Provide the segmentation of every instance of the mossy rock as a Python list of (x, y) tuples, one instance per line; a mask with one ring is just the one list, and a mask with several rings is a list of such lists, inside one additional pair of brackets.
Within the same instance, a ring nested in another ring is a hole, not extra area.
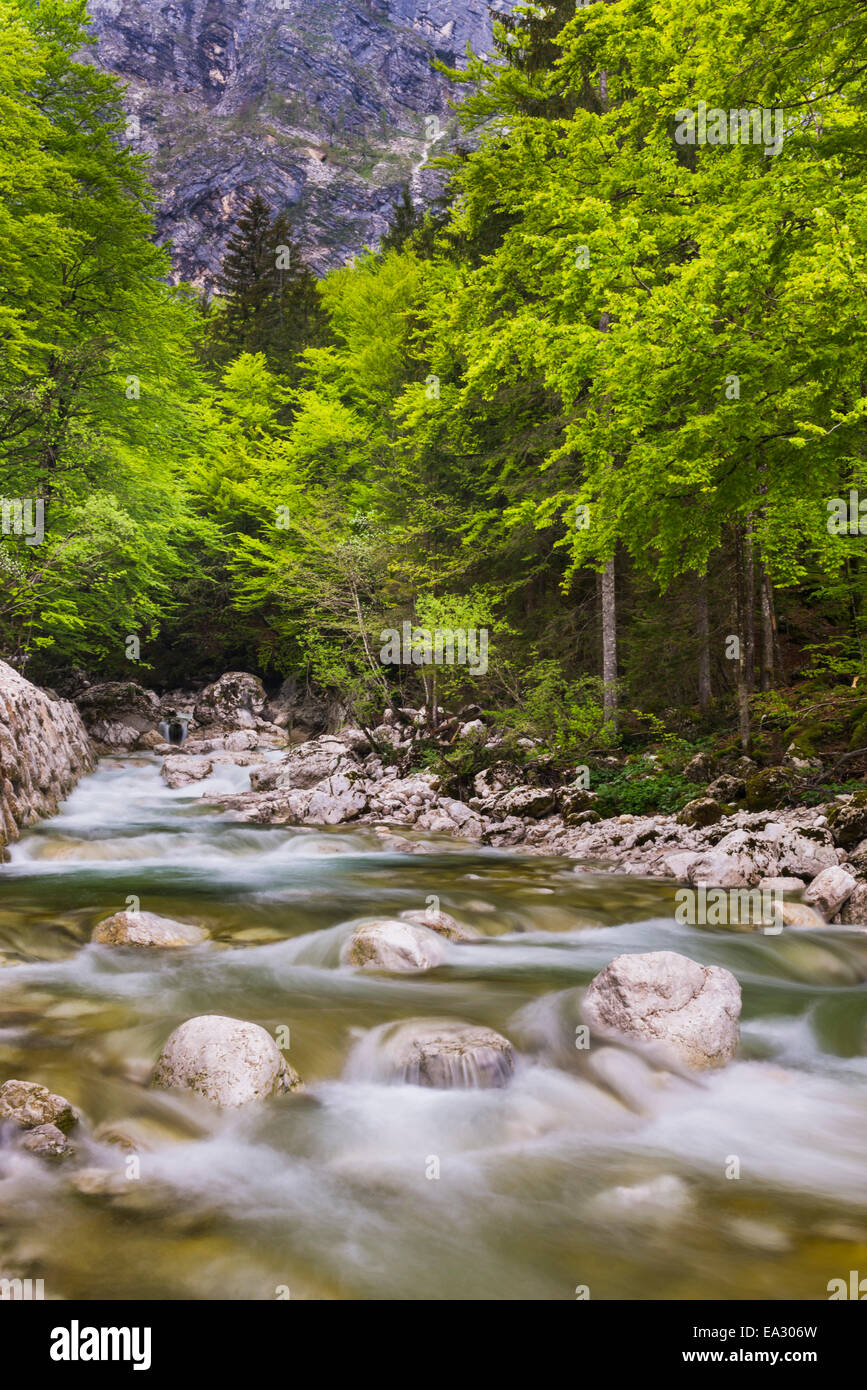
[(861, 791), (853, 794), (849, 802), (832, 807), (828, 814), (828, 824), (831, 829), (835, 843), (845, 849), (850, 849), (867, 837), (867, 791)]
[(746, 780), (746, 795), (747, 809), (751, 811), (762, 811), (776, 809), (788, 803), (801, 779), (791, 770), (781, 766), (773, 766), (761, 770)]
[(678, 824), (699, 828), (711, 825), (720, 821), (724, 814), (723, 808), (718, 801), (710, 797), (701, 797), (689, 801), (682, 809), (676, 817)]

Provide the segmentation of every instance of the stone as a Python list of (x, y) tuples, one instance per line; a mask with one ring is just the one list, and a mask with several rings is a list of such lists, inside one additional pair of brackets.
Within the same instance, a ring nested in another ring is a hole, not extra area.
[(794, 929), (811, 930), (826, 927), (825, 919), (816, 912), (814, 908), (803, 902), (797, 902), (789, 900), (779, 905), (777, 917), (783, 926)]
[(707, 783), (714, 776), (716, 769), (715, 759), (707, 752), (698, 752), (687, 762), (683, 769), (682, 775), (688, 781), (696, 783)]
[(867, 792), (857, 792), (845, 804), (832, 807), (828, 815), (828, 821), (835, 843), (845, 849), (851, 849), (857, 846), (859, 842), (867, 836)]
[(400, 919), (425, 927), (453, 941), (464, 941), (476, 939), (480, 936), (477, 931), (457, 921), (454, 917), (440, 909), (429, 908), (422, 910), (414, 910), (404, 911), (399, 914)]
[(746, 799), (746, 783), (744, 779), (726, 774), (721, 774), (707, 786), (707, 796), (721, 802), (733, 803)]
[(823, 869), (813, 880), (804, 893), (804, 901), (817, 909), (827, 920), (839, 910), (852, 893), (856, 885), (856, 878), (842, 866), (834, 866)]
[(230, 672), (225, 674), (202, 691), (195, 705), (194, 716), (197, 723), (201, 726), (215, 725), (230, 729), (250, 727), (261, 714), (266, 702), (266, 693), (260, 679), (252, 674), (243, 672)]
[(140, 911), (121, 911), (102, 921), (95, 928), (90, 939), (97, 944), (111, 946), (122, 946), (142, 948), (179, 948), (197, 945), (208, 939), (209, 933), (197, 925), (175, 921), (149, 912)]
[(438, 1089), (465, 1088), (486, 1089), (504, 1087), (515, 1071), (515, 1053), (512, 1044), (504, 1037), (490, 1028), (444, 1019), (412, 1019), (383, 1026), (373, 1031), (374, 1038), (365, 1041), (368, 1056), (373, 1055), (372, 1067), (376, 1079), (401, 1082)]
[(19, 1141), (20, 1147), (42, 1158), (57, 1160), (70, 1155), (76, 1150), (59, 1127), (51, 1122), (30, 1128), (24, 1131)]
[(75, 702), (91, 738), (98, 744), (110, 750), (124, 751), (137, 745), (142, 735), (156, 730), (160, 717), (159, 701), (156, 693), (132, 681), (102, 683), (91, 686), (76, 696)]
[(264, 1029), (254, 1023), (218, 1015), (205, 1015), (192, 1018), (175, 1029), (165, 1043), (155, 1068), (153, 1083), (157, 1088), (190, 1090), (222, 1108), (236, 1108), (263, 1099), (297, 1090), (301, 1085), (299, 1077), (286, 1061), (273, 1039)]
[(213, 772), (214, 761), (205, 757), (188, 756), (184, 754), (175, 754), (165, 758), (161, 770), (161, 776), (168, 786), (174, 789), (184, 787), (195, 781), (203, 780)]
[(594, 809), (598, 798), (598, 794), (590, 791), (579, 783), (561, 788), (557, 795), (558, 804), (567, 824), (577, 824), (576, 817)]
[(359, 924), (341, 947), (340, 958), (342, 963), (362, 968), (373, 968), (403, 973), (420, 972), (439, 966), (445, 958), (446, 953), (441, 936), (433, 929), (398, 919), (376, 919)]
[(555, 808), (555, 792), (551, 789), (525, 785), (513, 788), (484, 799), (475, 807), (480, 813), (502, 819), (510, 815), (535, 819), (539, 819), (551, 813)]
[(61, 1096), (50, 1092), (47, 1088), (37, 1083), (28, 1082), (12, 1079), (0, 1086), (0, 1121), (10, 1120), (23, 1129), (33, 1129), (46, 1125), (53, 1125), (65, 1133), (79, 1121), (80, 1116), (68, 1100)]
[(867, 882), (859, 880), (852, 892), (843, 905), (841, 912), (841, 921), (848, 925), (867, 925)]
[(94, 751), (80, 713), (74, 704), (61, 700), (54, 700), (0, 660), (0, 861), (5, 857), (5, 846), (18, 838), (20, 830), (57, 811), (60, 801), (70, 793), (81, 777), (92, 770), (95, 764)]
[(769, 890), (777, 892), (801, 892), (806, 886), (801, 878), (781, 876), (772, 876), (761, 879), (757, 886), (761, 890)]
[(799, 780), (796, 774), (789, 768), (781, 766), (766, 767), (746, 780), (746, 799), (748, 811), (772, 810), (788, 804), (793, 791)]
[(678, 823), (682, 825), (701, 828), (719, 822), (724, 816), (723, 807), (712, 796), (690, 800), (682, 809), (676, 817)]
[(625, 1035), (645, 1043), (659, 1043), (692, 1069), (724, 1066), (735, 1054), (738, 1045), (741, 992), (736, 978), (722, 967), (702, 965), (675, 952), (663, 951), (644, 954), (621, 954), (593, 979), (585, 994), (581, 1013), (593, 1032), (607, 1038)]

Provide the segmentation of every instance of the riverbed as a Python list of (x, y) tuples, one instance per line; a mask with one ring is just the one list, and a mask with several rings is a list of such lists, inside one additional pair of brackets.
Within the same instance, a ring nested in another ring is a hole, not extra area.
[[(481, 849), (422, 834), (417, 855), (385, 851), (374, 827), (317, 829), (241, 825), (202, 795), (246, 790), (249, 771), (226, 765), (194, 788), (167, 789), (154, 756), (104, 759), (53, 818), (24, 833), (0, 874), (0, 1075), (40, 1081), (81, 1108), (88, 1128), (130, 1126), (140, 1138), (140, 1173), (129, 1178), (124, 1150), (84, 1137), (78, 1161), (125, 1175), (109, 1190), (78, 1190), (69, 1163), (53, 1165), (15, 1148), (6, 1134), (0, 1147), (0, 1272), (43, 1279), (46, 1297), (137, 1299), (322, 1299), (827, 1298), (827, 1281), (867, 1267), (867, 933), (846, 927), (771, 934), (677, 924), (673, 884), (595, 871), (568, 860)], [(744, 994), (738, 1059), (720, 1071), (674, 1076), (627, 1049), (608, 1048), (604, 1060), (575, 1044), (579, 989), (619, 953), (671, 950), (734, 972)], [(154, 1092), (148, 1079), (162, 1044), (178, 1023), (207, 1012), (258, 1022), (275, 1036), (306, 1085), (303, 1092), (223, 1114), (190, 1094)], [(517, 1074), (503, 1090), (439, 1090), (380, 1083), (365, 1040), (376, 1025), (411, 1017), (452, 1018), (493, 1027), (515, 1043)], [(480, 934), (473, 942), (448, 943), (444, 964), (420, 976), (389, 976), (340, 966), (340, 946), (358, 919), (424, 909), (431, 900)], [(96, 922), (129, 906), (201, 924), (212, 940), (186, 951), (123, 950), (89, 943)]]

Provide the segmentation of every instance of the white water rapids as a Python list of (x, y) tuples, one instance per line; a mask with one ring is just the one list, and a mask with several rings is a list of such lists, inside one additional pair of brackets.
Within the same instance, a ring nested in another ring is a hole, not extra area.
[[(205, 782), (173, 792), (162, 783), (157, 758), (105, 759), (52, 819), (22, 836), (0, 878), (0, 1076), (40, 1081), (81, 1107), (89, 1125), (130, 1124), (146, 1137), (139, 1180), (110, 1195), (77, 1191), (68, 1165), (51, 1166), (0, 1138), (0, 1271), (45, 1279), (46, 1297), (271, 1299), (288, 1287), (293, 1298), (572, 1299), (581, 1285), (595, 1298), (826, 1298), (827, 1280), (867, 1266), (867, 1058), (867, 934), (835, 928), (770, 936), (676, 924), (671, 884), (577, 871), (572, 862), (455, 846), (431, 836), (424, 856), (387, 853), (371, 828), (291, 829), (240, 825), (201, 797), (248, 787), (248, 770), (220, 765)], [(573, 1047), (579, 990), (616, 954), (669, 949), (734, 971), (745, 995), (740, 1054), (726, 1069), (692, 1078), (664, 1074), (626, 1047), (585, 1054)], [(305, 1081), (305, 1092), (223, 1115), (187, 1094), (154, 1092), (148, 1084), (155, 1057), (175, 1025), (199, 1013), (223, 1013), (289, 1033), (287, 1057)], [(379, 1079), (386, 1024), (414, 1017), (450, 1018), (493, 1027), (510, 1039), (520, 1054), (516, 1074), (502, 1090), (437, 1090)], [(340, 946), (358, 919), (424, 908), (428, 896), (483, 935), (476, 942), (448, 943), (444, 965), (420, 976), (387, 976), (339, 965)], [(130, 899), (150, 911), (207, 926), (212, 940), (184, 952), (127, 951), (89, 944), (94, 925)], [(85, 1138), (86, 1162), (123, 1171), (123, 1152)]]

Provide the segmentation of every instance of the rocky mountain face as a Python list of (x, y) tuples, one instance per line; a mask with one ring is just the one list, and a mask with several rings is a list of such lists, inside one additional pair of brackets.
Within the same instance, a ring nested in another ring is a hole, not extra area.
[[(417, 201), (431, 196), (439, 182), (424, 160), (443, 145), (431, 136), (454, 127), (448, 101), (457, 95), (448, 80), (431, 68), (436, 59), (462, 67), (468, 42), (477, 53), (490, 47), (491, 19), (487, 0), (90, 0), (89, 11), (97, 43), (88, 57), (126, 82), (130, 141), (149, 156), (158, 197), (158, 235), (173, 242), (176, 272), (200, 286), (211, 284), (240, 204), (255, 189), (289, 218), (312, 264), (320, 271), (341, 263), (383, 235), (403, 184), (409, 180)], [(493, 9), (508, 10), (512, 0), (490, 0)]]

